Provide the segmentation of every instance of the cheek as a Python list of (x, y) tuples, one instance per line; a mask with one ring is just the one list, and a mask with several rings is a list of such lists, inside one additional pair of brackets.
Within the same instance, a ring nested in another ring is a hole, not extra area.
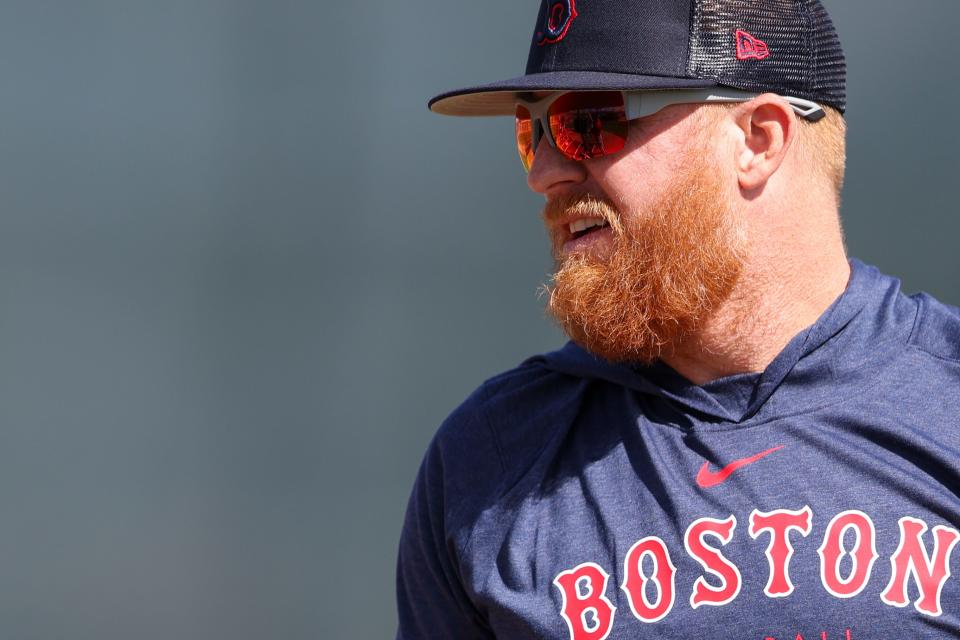
[(629, 154), (608, 165), (600, 178), (609, 197), (617, 203), (623, 211), (642, 211), (657, 201), (660, 196), (668, 189), (677, 176), (685, 174), (679, 158), (665, 150), (659, 150), (652, 146), (635, 149)]
[(703, 146), (702, 134), (686, 123), (665, 118), (660, 119), (654, 118), (640, 124), (632, 122), (626, 149), (622, 153), (606, 158), (601, 158), (592, 164), (591, 171), (608, 196), (625, 212), (642, 212), (657, 204), (676, 182), (689, 174), (692, 165), (704, 162), (712, 166), (716, 165), (715, 159), (716, 149)]

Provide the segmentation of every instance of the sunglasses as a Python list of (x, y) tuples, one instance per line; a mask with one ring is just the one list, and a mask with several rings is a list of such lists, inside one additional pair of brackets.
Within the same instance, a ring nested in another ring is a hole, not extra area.
[[(551, 146), (570, 159), (579, 161), (615, 154), (625, 147), (630, 121), (651, 115), (670, 105), (681, 104), (728, 102), (746, 102), (755, 98), (760, 94), (720, 88), (705, 90), (605, 91), (553, 92), (537, 100), (516, 99), (516, 134), (517, 146), (524, 169), (529, 173), (539, 141), (545, 136)], [(783, 96), (799, 116), (815, 123), (826, 115), (824, 109), (816, 103), (804, 99)]]

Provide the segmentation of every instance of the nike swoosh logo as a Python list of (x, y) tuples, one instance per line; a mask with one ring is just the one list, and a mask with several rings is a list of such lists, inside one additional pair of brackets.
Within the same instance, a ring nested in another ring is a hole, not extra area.
[(709, 462), (705, 462), (698, 472), (696, 479), (698, 486), (705, 489), (713, 487), (723, 483), (736, 471), (741, 468), (751, 464), (771, 454), (784, 448), (785, 446), (781, 445), (752, 456), (731, 462), (718, 472), (709, 471)]

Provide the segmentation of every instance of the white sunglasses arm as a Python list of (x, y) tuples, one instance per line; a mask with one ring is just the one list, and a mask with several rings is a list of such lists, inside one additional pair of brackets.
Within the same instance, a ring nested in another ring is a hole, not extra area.
[[(723, 102), (745, 102), (756, 98), (759, 94), (731, 89), (714, 88), (705, 90), (624, 91), (627, 119), (630, 120), (651, 115), (672, 104)], [(827, 114), (819, 104), (805, 99), (788, 96), (782, 96), (793, 108), (798, 115), (812, 122), (822, 119)]]

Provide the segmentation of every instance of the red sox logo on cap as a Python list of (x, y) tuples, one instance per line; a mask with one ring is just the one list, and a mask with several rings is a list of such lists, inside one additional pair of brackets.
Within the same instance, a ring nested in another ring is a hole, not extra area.
[(541, 46), (561, 41), (566, 35), (572, 22), (578, 15), (575, 4), (575, 0), (559, 0), (555, 1), (547, 0), (546, 22), (543, 31), (537, 33), (537, 44)]

